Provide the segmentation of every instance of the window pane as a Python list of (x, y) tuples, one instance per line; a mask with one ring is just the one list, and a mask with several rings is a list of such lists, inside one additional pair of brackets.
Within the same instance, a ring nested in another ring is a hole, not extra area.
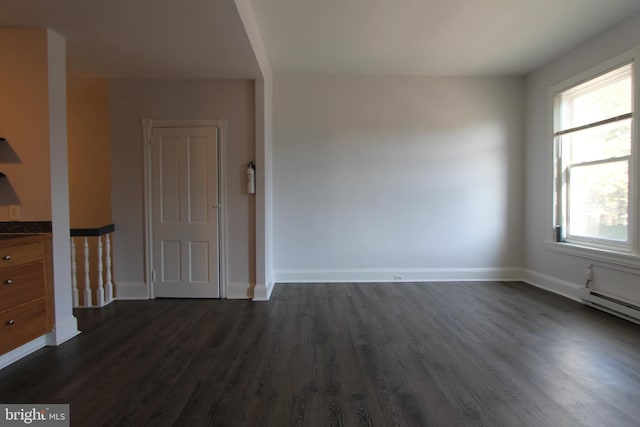
[(564, 92), (561, 97), (563, 109), (561, 129), (569, 129), (632, 112), (632, 65), (630, 64), (603, 75)]
[(630, 155), (631, 145), (631, 119), (611, 123), (569, 134), (563, 136), (563, 143), (568, 143), (570, 152), (570, 163), (578, 163), (612, 158)]
[(569, 235), (621, 241), (628, 241), (628, 164), (626, 160), (602, 164), (576, 167), (570, 170), (569, 197)]

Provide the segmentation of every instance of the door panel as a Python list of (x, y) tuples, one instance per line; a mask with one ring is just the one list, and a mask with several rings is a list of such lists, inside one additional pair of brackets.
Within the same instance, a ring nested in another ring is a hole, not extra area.
[(216, 127), (204, 128), (152, 128), (151, 192), (152, 242), (154, 281), (154, 296), (159, 297), (198, 298), (219, 298), (218, 201), (218, 135)]
[(190, 266), (190, 280), (193, 282), (208, 282), (210, 279), (210, 272), (208, 260), (209, 258), (209, 242), (200, 242), (192, 241), (190, 244), (190, 257), (191, 261)]
[(161, 280), (164, 282), (179, 282), (181, 277), (180, 272), (181, 270), (180, 241), (170, 241), (165, 240), (160, 241), (161, 247)]
[(189, 172), (189, 221), (192, 223), (209, 223), (210, 206), (205, 197), (199, 197), (203, 194), (207, 194), (208, 184), (208, 173), (210, 172), (207, 166), (207, 158), (208, 143), (206, 139), (198, 138), (194, 138), (189, 145), (189, 163), (190, 167)]
[(161, 138), (158, 144), (161, 166), (160, 172), (158, 177), (160, 188), (158, 195), (161, 199), (162, 210), (160, 219), (162, 223), (180, 222), (180, 194), (179, 181), (180, 173), (179, 142), (177, 138)]

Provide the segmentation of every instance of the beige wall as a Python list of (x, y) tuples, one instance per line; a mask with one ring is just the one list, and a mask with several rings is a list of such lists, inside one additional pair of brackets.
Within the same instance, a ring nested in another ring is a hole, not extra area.
[(109, 84), (107, 80), (80, 79), (67, 81), (67, 103), (69, 182), (70, 223), (72, 228), (95, 228), (111, 223), (111, 162), (109, 134)]
[(136, 291), (144, 287), (144, 204), (142, 132), (142, 118), (188, 119), (227, 119), (226, 176), (228, 260), (229, 286), (249, 292), (255, 283), (255, 196), (247, 194), (245, 190), (245, 172), (247, 163), (255, 158), (255, 117), (254, 82), (246, 80), (111, 80), (109, 93), (111, 134), (112, 203), (113, 219), (116, 229), (114, 237), (114, 274), (120, 295), (126, 297), (141, 297)]
[[(8, 220), (7, 204), (15, 203), (6, 199), (6, 185), (10, 184), (21, 202), (21, 219), (27, 221), (51, 221), (51, 203), (49, 141), (49, 114), (47, 29), (0, 29), (0, 100), (0, 135), (8, 140), (10, 146), (20, 159), (19, 163), (5, 163), (4, 159), (0, 159), (0, 171), (7, 173), (0, 198), (0, 220)], [(6, 153), (6, 147), (2, 147), (2, 151)]]

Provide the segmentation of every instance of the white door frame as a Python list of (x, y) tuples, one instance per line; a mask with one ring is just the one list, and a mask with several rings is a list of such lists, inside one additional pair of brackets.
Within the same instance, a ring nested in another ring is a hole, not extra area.
[(145, 245), (145, 282), (149, 298), (155, 298), (152, 276), (153, 256), (152, 248), (153, 243), (151, 197), (151, 165), (152, 157), (151, 152), (152, 128), (215, 127), (218, 131), (218, 193), (220, 206), (218, 210), (219, 274), (219, 280), (220, 298), (227, 298), (227, 246), (226, 231), (227, 227), (226, 220), (226, 182), (225, 178), (226, 150), (226, 134), (227, 124), (226, 120), (214, 120), (198, 119), (194, 120), (180, 119), (157, 119), (146, 118), (142, 119), (143, 135), (144, 199)]

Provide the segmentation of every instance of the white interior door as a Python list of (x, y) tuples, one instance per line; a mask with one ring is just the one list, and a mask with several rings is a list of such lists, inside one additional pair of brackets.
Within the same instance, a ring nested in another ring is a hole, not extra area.
[(219, 203), (218, 172), (219, 140), (217, 127), (184, 127), (180, 128), (151, 128), (151, 204), (152, 278), (155, 297), (196, 298), (220, 298), (219, 261)]

